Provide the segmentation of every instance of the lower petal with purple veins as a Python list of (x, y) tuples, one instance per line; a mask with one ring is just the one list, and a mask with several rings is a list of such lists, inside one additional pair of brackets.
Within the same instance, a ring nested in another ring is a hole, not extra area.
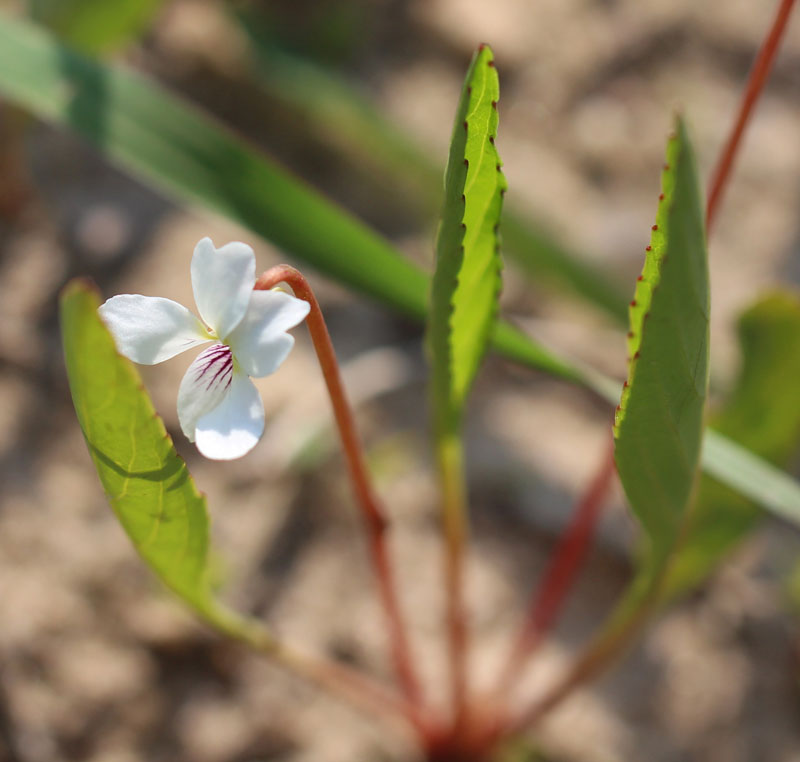
[(198, 450), (206, 457), (218, 460), (229, 460), (241, 457), (251, 450), (258, 442), (264, 430), (264, 409), (260, 394), (250, 379), (243, 372), (234, 372), (230, 390), (220, 404), (197, 421), (195, 435)]
[(190, 441), (195, 441), (195, 433), (198, 420), (221, 404), (229, 392), (234, 374), (234, 361), (230, 348), (223, 344), (215, 344), (202, 352), (192, 363), (183, 378), (179, 389), (177, 406), (179, 419), (182, 430)]

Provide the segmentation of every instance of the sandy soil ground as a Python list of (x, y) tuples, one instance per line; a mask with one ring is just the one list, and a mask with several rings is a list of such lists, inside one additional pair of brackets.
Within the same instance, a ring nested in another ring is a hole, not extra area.
[[(264, 268), (285, 257), (244, 231), (199, 212), (180, 209), (124, 177), (70, 137), (30, 124), (19, 163), (18, 114), (2, 110), (3, 214), (0, 235), (0, 760), (11, 762), (225, 762), (414, 759), (408, 739), (370, 721), (201, 627), (153, 582), (104, 502), (69, 401), (57, 334), (56, 294), (68, 276), (89, 273), (105, 291), (161, 295), (192, 304), (187, 265), (198, 238), (251, 241)], [(683, 108), (695, 137), (703, 176), (707, 176), (773, 3), (606, 0), (495, 0), (491, 16), (481, 0), (384, 1), (359, 5), (366, 27), (347, 65), (352, 77), (394, 120), (444, 161), (453, 110), (470, 50), (483, 39), (494, 45), (502, 86), (500, 146), (513, 200), (615, 276), (633, 282), (652, 221), (664, 140), (674, 107)], [(580, 690), (542, 725), (534, 739), (548, 759), (588, 762), (799, 762), (796, 623), (782, 587), (800, 547), (795, 530), (768, 525), (702, 591), (663, 614), (619, 667), (598, 683)], [(265, 439), (247, 459), (227, 465), (203, 461), (178, 432), (174, 395), (189, 358), (146, 370), (145, 381), (209, 503), (229, 598), (243, 609), (264, 617), (287, 640), (387, 677), (384, 636), (350, 493), (326, 421), (326, 403), (308, 339), (298, 330), (297, 349), (280, 373), (261, 384), (269, 421)], [(478, 382), (469, 430), (470, 483), (474, 526), (469, 588), (478, 680), (490, 678), (570, 506), (601, 458), (610, 411), (579, 391), (492, 360)], [(435, 485), (425, 413), (425, 371), (419, 328), (317, 277), (318, 291), (347, 373), (378, 485), (395, 522), (391, 538), (414, 642), (432, 696), (441, 694), (444, 680)], [(712, 244), (714, 375), (720, 389), (728, 383), (738, 362), (731, 321), (766, 287), (800, 280), (800, 26), (795, 19), (769, 90), (749, 135)], [(236, 35), (213, 2), (172, 2), (153, 33), (128, 58), (197, 97), (287, 164), (388, 234), (412, 256), (430, 259), (431, 225), (395, 208), (391, 189), (348, 168), (342, 159), (275, 122), (255, 124), (248, 106), (225, 96), (224, 82), (238, 66)], [(634, 528), (617, 493), (581, 582), (556, 633), (545, 645), (523, 687), (529, 695), (557, 674), (600, 622), (626, 584)], [(625, 349), (618, 333), (587, 308), (534, 285), (509, 266), (503, 307), (543, 338), (619, 376)]]

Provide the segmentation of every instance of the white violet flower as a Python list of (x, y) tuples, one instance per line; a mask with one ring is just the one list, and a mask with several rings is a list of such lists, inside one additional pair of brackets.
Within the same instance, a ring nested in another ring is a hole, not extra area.
[(255, 256), (252, 247), (240, 242), (229, 243), (218, 250), (207, 236), (196, 245), (191, 264), (191, 275), (194, 297), (202, 322), (183, 306), (166, 298), (125, 294), (111, 297), (99, 309), (99, 314), (110, 330), (121, 353), (136, 363), (150, 365), (162, 362), (190, 348), (210, 342), (215, 342), (199, 354), (184, 375), (178, 392), (177, 407), (181, 428), (189, 440), (195, 442), (200, 452), (210, 459), (227, 460), (243, 456), (255, 446), (264, 431), (264, 408), (259, 394), (249, 377), (264, 377), (276, 371), (291, 350), (295, 339), (285, 331), (301, 323), (311, 308), (307, 302), (280, 291), (255, 291)]

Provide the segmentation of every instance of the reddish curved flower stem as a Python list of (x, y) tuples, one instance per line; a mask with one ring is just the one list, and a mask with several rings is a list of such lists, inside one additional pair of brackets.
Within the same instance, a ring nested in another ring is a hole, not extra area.
[[(256, 282), (255, 290), (268, 290), (283, 282), (291, 286), (296, 296), (308, 302), (311, 307), (306, 322), (330, 397), (350, 478), (363, 516), (368, 539), (369, 550), (383, 607), (388, 624), (393, 663), (400, 686), (412, 711), (418, 712), (422, 699), (422, 691), (414, 669), (409, 645), (396, 591), (385, 535), (388, 523), (383, 510), (372, 488), (352, 413), (345, 394), (334, 349), (321, 310), (310, 286), (302, 274), (294, 268), (287, 265), (278, 265), (265, 272)], [(420, 726), (418, 716), (412, 719)]]
[(748, 81), (740, 103), (738, 116), (712, 174), (708, 194), (706, 214), (706, 226), (709, 233), (715, 221), (717, 211), (744, 133), (758, 99), (768, 78), (790, 15), (796, 0), (781, 0), (780, 4), (770, 30), (759, 51), (749, 75)]

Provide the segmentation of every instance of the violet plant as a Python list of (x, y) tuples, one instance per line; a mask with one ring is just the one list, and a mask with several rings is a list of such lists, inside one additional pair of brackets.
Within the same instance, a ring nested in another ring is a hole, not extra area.
[[(190, 268), (201, 321), (177, 303), (161, 298), (121, 295), (102, 301), (90, 283), (76, 279), (64, 290), (61, 307), (64, 352), (76, 411), (108, 500), (143, 560), (173, 592), (213, 627), (369, 712), (405, 720), (428, 762), (486, 762), (497, 757), (509, 740), (527, 732), (578, 686), (604, 670), (667, 600), (698, 582), (748, 528), (753, 502), (797, 523), (800, 516), (800, 485), (766, 461), (780, 461), (793, 445), (790, 436), (756, 454), (738, 444), (737, 416), (745, 418), (759, 392), (735, 395), (719, 417), (718, 431), (708, 427), (709, 292), (706, 242), (748, 118), (765, 82), (794, 2), (784, 0), (751, 74), (738, 119), (715, 170), (704, 209), (690, 136), (682, 116), (677, 117), (668, 142), (650, 241), (629, 309), (627, 380), (621, 385), (540, 346), (496, 315), (501, 281), (501, 214), (506, 185), (497, 148), (499, 81), (491, 49), (481, 45), (467, 73), (454, 122), (430, 297), (424, 276), (374, 236), (181, 103), (134, 75), (74, 57), (71, 73), (45, 65), (40, 53), (56, 44), (25, 23), (3, 19), (0, 38), (0, 91), (42, 116), (73, 126), (134, 172), (224, 212), (348, 283), (426, 320), (435, 444), (440, 481), (450, 698), (446, 708), (430, 705), (409, 643), (396, 589), (401, 580), (387, 548), (389, 513), (376, 498), (322, 312), (305, 276), (285, 264), (256, 277), (254, 251), (240, 242), (216, 249), (207, 238), (198, 244)], [(265, 412), (248, 378), (274, 373), (293, 345), (288, 330), (305, 320), (327, 385), (356, 501), (363, 519), (395, 677), (391, 686), (351, 667), (301, 652), (276, 638), (263, 623), (232, 611), (219, 601), (210, 583), (207, 508), (130, 362), (156, 363), (211, 340), (189, 369), (177, 397), (183, 433), (208, 457), (227, 459), (245, 455), (263, 434)], [(541, 580), (491, 691), (479, 691), (471, 681), (463, 572), (469, 533), (461, 425), (470, 390), (486, 350), (492, 347), (518, 361), (619, 401), (610, 430), (608, 448)], [(565, 672), (527, 705), (512, 699), (520, 676), (555, 621), (587, 549), (615, 469), (642, 530), (641, 553), (627, 594)], [(114, 120), (103, 134), (54, 95), (65, 78), (90, 105), (99, 71), (114, 98)], [(750, 312), (744, 327), (759, 338), (780, 331), (796, 339), (800, 325), (800, 304), (775, 296)], [(740, 387), (761, 388), (748, 372), (756, 352), (761, 373), (774, 367), (766, 341), (752, 340)], [(250, 174), (236, 177), (245, 188), (266, 193), (263, 207), (253, 208), (231, 192), (232, 175), (244, 165)], [(709, 543), (718, 517), (732, 505), (743, 520)], [(37, 82), (12, 74), (36, 59)], [(178, 128), (192, 119), (197, 129), (185, 136)], [(172, 175), (163, 157), (185, 171)], [(310, 218), (326, 235), (303, 227)]]

